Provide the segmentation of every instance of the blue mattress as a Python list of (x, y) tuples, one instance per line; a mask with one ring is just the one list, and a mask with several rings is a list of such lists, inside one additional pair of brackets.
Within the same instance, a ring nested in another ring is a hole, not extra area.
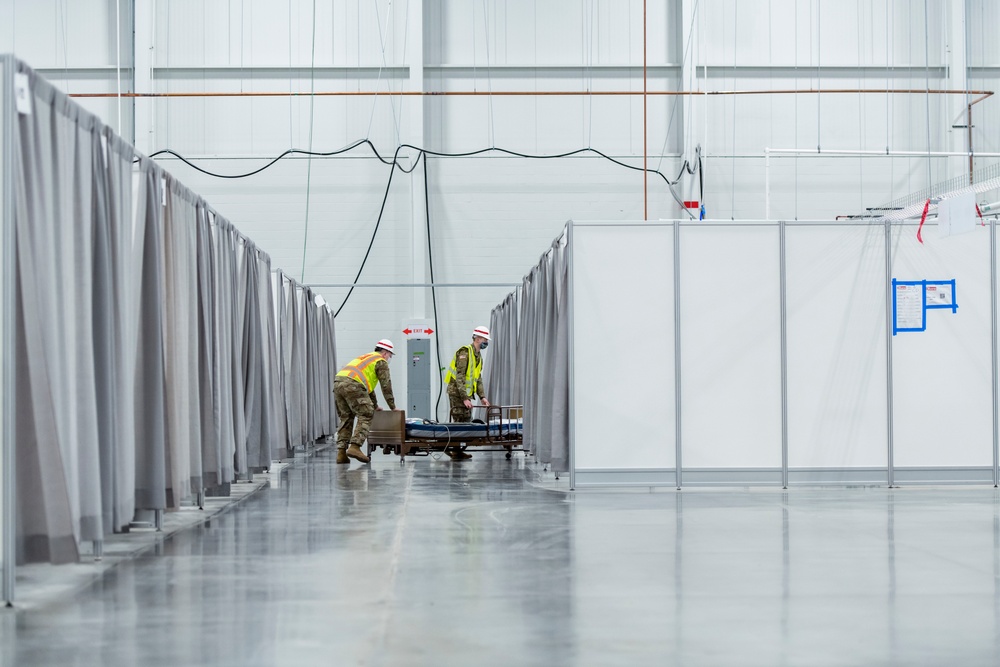
[(453, 440), (464, 438), (484, 438), (488, 437), (505, 438), (516, 437), (522, 433), (522, 419), (506, 420), (501, 423), (497, 420), (492, 421), (489, 425), (482, 423), (441, 423), (412, 418), (406, 420), (406, 438)]

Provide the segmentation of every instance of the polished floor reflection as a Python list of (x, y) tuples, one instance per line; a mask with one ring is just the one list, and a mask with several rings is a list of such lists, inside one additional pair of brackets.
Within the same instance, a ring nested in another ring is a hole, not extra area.
[(5, 665), (435, 665), (994, 665), (1000, 663), (1000, 496), (995, 488), (911, 488), (755, 489), (562, 493), (536, 485), (535, 465), (482, 453), (464, 464), (424, 459), (400, 464), (379, 454), (371, 467), (336, 466), (329, 452), (288, 469), (286, 483), (261, 492), (210, 523), (172, 537), (154, 553), (116, 567), (93, 586), (52, 606), (0, 615), (0, 662)]

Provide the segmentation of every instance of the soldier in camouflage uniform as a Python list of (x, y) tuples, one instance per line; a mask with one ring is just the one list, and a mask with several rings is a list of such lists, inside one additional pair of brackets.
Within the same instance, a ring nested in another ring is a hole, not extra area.
[(363, 355), (349, 362), (334, 378), (334, 390), (337, 412), (341, 422), (337, 432), (337, 464), (349, 464), (351, 457), (367, 464), (370, 460), (361, 448), (367, 437), (375, 410), (380, 410), (374, 391), (376, 383), (381, 386), (383, 395), (391, 411), (395, 409), (388, 362), (393, 357), (393, 343), (384, 338), (375, 345), (374, 352)]
[[(484, 325), (473, 330), (472, 343), (461, 347), (456, 351), (445, 379), (450, 403), (451, 422), (469, 422), (472, 418), (472, 402), (476, 395), (480, 397), (482, 404), (486, 406), (491, 405), (486, 398), (481, 376), (483, 364), (481, 350), (487, 349), (490, 339), (489, 331)], [(458, 447), (446, 448), (446, 453), (454, 460), (464, 460), (473, 457)]]

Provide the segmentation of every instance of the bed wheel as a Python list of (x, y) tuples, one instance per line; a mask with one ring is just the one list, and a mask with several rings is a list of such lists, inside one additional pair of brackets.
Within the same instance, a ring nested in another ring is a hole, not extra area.
[(505, 455), (506, 460), (511, 460), (512, 456), (512, 454), (509, 450)]

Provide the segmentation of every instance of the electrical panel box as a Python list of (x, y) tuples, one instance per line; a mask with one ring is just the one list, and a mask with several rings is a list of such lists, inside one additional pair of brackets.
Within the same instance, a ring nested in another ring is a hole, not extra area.
[(407, 418), (431, 419), (431, 369), (430, 338), (425, 338), (407, 340), (407, 395), (408, 399)]

